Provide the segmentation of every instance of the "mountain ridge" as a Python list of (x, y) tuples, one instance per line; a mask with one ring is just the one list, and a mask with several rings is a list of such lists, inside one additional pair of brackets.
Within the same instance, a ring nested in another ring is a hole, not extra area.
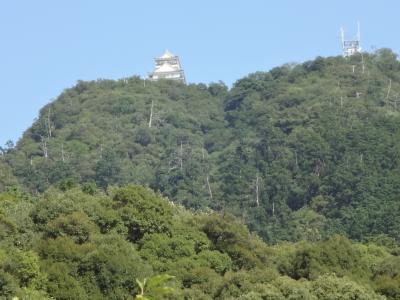
[[(95, 184), (105, 190), (108, 186), (132, 183), (148, 186), (186, 207), (197, 209), (206, 207), (230, 212), (240, 217), (267, 241), (310, 239), (317, 240), (335, 233), (344, 233), (352, 239), (362, 240), (370, 235), (383, 233), (398, 239), (397, 233), (400, 226), (395, 217), (400, 210), (397, 194), (400, 179), (397, 173), (399, 166), (397, 138), (399, 134), (397, 102), (397, 93), (400, 89), (400, 67), (395, 54), (386, 48), (371, 54), (355, 55), (347, 59), (340, 57), (319, 58), (299, 64), (289, 64), (264, 72), (257, 72), (237, 81), (230, 90), (222, 83), (184, 85), (170, 81), (146, 82), (137, 77), (117, 81), (103, 80), (88, 82), (81, 81), (74, 87), (66, 90), (56, 100), (43, 108), (38, 119), (17, 144), (4, 158), (22, 184), (33, 192), (40, 193), (52, 185)], [(298, 228), (310, 227), (309, 237)]]
[(39, 117), (15, 146), (10, 143), (0, 151), (0, 296), (6, 299), (125, 299), (237, 299), (241, 300), (290, 299), (397, 300), (400, 296), (400, 200), (400, 117), (397, 100), (400, 90), (400, 64), (392, 50), (383, 49), (371, 54), (356, 55), (346, 59), (339, 57), (320, 58), (300, 64), (289, 64), (264, 72), (257, 72), (238, 80), (231, 90), (222, 83), (185, 85), (168, 81), (145, 83), (138, 76), (118, 81), (104, 80), (79, 82), (41, 110)]

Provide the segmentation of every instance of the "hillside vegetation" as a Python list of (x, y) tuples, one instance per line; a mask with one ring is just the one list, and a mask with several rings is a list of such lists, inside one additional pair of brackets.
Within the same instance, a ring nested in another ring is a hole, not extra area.
[(258, 72), (238, 80), (230, 90), (222, 83), (184, 85), (171, 81), (145, 82), (137, 76), (121, 80), (80, 81), (42, 109), (37, 119), (15, 146), (11, 142), (0, 149), (0, 297), (7, 299), (135, 299), (210, 299), (270, 300), (291, 299), (353, 300), (400, 299), (400, 86), (400, 64), (392, 50), (383, 49), (371, 54), (355, 55), (346, 59), (339, 57), (320, 58), (300, 64), (289, 64), (264, 72)]
[(64, 191), (52, 188), (39, 197), (34, 198), (15, 189), (0, 195), (0, 298), (5, 299), (17, 298), (33, 300), (132, 299), (141, 291), (135, 281), (159, 282), (164, 275), (169, 279), (163, 286), (149, 285), (145, 292), (147, 299), (191, 299), (195, 300), (222, 299), (259, 300), (264, 299), (367, 300), (400, 299), (400, 249), (393, 239), (381, 236), (365, 244), (355, 243), (337, 234), (321, 242), (282, 243), (274, 246), (268, 246), (231, 215), (211, 213), (193, 213), (164, 199), (143, 187), (134, 186), (111, 189), (108, 194), (88, 188), (72, 188)]
[(137, 77), (117, 81), (105, 80), (82, 82), (64, 92), (55, 100), (42, 109), (36, 122), (26, 131), (16, 147), (4, 149), (0, 169), (0, 188), (4, 186), (5, 177), (14, 182), (8, 170), (12, 169), (15, 177), (34, 194), (43, 193), (49, 186), (94, 185), (105, 190), (109, 187), (133, 183), (150, 187), (177, 203), (193, 209), (210, 209), (232, 213), (239, 217), (268, 242), (305, 240), (317, 241), (336, 233), (358, 240), (364, 240), (376, 234), (385, 234), (399, 241), (400, 223), (400, 178), (399, 174), (400, 120), (398, 105), (400, 86), (400, 64), (395, 54), (386, 48), (371, 54), (356, 55), (346, 59), (339, 57), (320, 58), (300, 64), (289, 64), (264, 72), (255, 73), (237, 81), (230, 91), (223, 83), (184, 85), (170, 81), (146, 82)]

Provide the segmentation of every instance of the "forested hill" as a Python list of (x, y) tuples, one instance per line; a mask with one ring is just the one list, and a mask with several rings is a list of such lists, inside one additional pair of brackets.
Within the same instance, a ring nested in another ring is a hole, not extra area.
[[(388, 238), (380, 237), (363, 244), (352, 242), (343, 237), (336, 235), (324, 241), (316, 242), (284, 243), (269, 247), (232, 216), (212, 213), (192, 213), (161, 198), (145, 188), (136, 186), (128, 186), (121, 188), (110, 188), (107, 195), (94, 189), (74, 187), (65, 192), (52, 188), (35, 198), (15, 190), (0, 194), (0, 299), (41, 300), (98, 300), (102, 299), (119, 300), (133, 299), (176, 300), (259, 300), (263, 299), (354, 300), (397, 300), (400, 294), (400, 248)], [(144, 296), (133, 298), (142, 293), (136, 280), (144, 287)]]
[[(364, 240), (375, 234), (384, 234), (399, 240), (400, 216), (400, 115), (398, 110), (400, 91), (400, 64), (395, 54), (386, 48), (371, 54), (356, 55), (346, 59), (339, 57), (320, 58), (300, 64), (287, 64), (269, 71), (255, 73), (237, 81), (229, 91), (224, 84), (191, 84), (187, 86), (170, 81), (146, 82), (137, 77), (117, 81), (105, 80), (78, 83), (75, 87), (66, 90), (54, 101), (41, 110), (39, 117), (14, 148), (6, 148), (0, 167), (9, 173), (9, 167), (23, 186), (35, 193), (41, 193), (53, 184), (65, 190), (77, 184), (89, 188), (95, 184), (101, 188), (132, 183), (148, 186), (176, 202), (195, 209), (206, 208), (231, 212), (241, 218), (268, 242), (283, 240), (304, 240), (317, 241), (334, 233), (340, 233), (354, 239)], [(10, 173), (6, 183), (0, 175), (0, 187), (14, 183), (15, 179)]]

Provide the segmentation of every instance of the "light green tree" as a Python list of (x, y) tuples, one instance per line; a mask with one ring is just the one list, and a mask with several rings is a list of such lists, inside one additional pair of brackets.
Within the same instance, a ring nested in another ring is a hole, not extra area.
[(152, 277), (148, 279), (146, 278), (142, 280), (136, 279), (136, 281), (140, 289), (140, 294), (136, 295), (135, 300), (155, 300), (162, 299), (164, 296), (173, 294), (176, 291), (171, 287), (167, 285), (176, 277), (166, 274), (157, 275)]

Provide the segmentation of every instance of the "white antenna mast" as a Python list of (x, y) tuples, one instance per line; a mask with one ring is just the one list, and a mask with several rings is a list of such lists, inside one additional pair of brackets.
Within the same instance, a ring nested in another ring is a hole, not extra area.
[(343, 50), (344, 48), (344, 31), (343, 27), (340, 28), (341, 36), (341, 44)]
[(352, 40), (347, 40), (346, 41), (343, 26), (341, 29), (341, 43), (343, 55), (343, 57), (348, 57), (361, 52), (360, 39), (361, 41), (360, 25), (359, 21), (358, 23), (357, 21), (357, 36)]

